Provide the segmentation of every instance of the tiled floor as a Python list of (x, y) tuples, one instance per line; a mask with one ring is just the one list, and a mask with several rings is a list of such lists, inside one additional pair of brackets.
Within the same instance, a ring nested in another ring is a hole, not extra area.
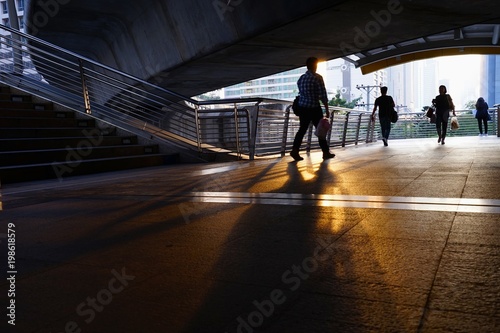
[(289, 157), (219, 164), (182, 165), (71, 178), (64, 180), (14, 184), (3, 187), (0, 238), (2, 250), (0, 261), (8, 262), (6, 245), (15, 241), (15, 269), (3, 268), (2, 288), (7, 291), (11, 286), (6, 277), (15, 276), (15, 296), (1, 298), (4, 307), (15, 299), (15, 327), (4, 318), (2, 332), (321, 332), (500, 332), (500, 139), (490, 137), (448, 138), (446, 146), (437, 145), (435, 139), (390, 141), (388, 148), (379, 143), (333, 150), (337, 155), (333, 160), (323, 161), (320, 153), (313, 153), (298, 163)]

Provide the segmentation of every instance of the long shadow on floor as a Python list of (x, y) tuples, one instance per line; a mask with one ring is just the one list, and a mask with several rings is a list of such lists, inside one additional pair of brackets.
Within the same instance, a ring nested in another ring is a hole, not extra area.
[[(339, 283), (341, 276), (351, 275), (345, 272), (354, 265), (349, 263), (352, 249), (347, 242), (339, 246), (336, 241), (363, 218), (353, 213), (343, 214), (341, 210), (318, 206), (318, 201), (314, 200), (299, 206), (290, 205), (268, 209), (252, 204), (240, 217), (232, 232), (236, 241), (228, 243), (222, 250), (210, 274), (213, 284), (196, 313), (183, 332), (323, 332), (337, 330), (344, 331), (357, 324), (359, 329), (368, 323), (361, 321), (366, 309), (357, 308), (355, 283)], [(288, 179), (276, 192), (317, 194), (332, 193), (331, 188), (340, 186), (329, 166), (329, 160), (314, 166), (309, 160), (300, 163), (290, 162), (287, 169)]]

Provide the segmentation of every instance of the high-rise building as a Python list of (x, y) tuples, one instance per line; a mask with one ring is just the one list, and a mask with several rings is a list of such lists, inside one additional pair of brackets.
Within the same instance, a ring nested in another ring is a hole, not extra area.
[(300, 68), (264, 77), (248, 81), (228, 87), (223, 89), (224, 97), (227, 98), (236, 98), (259, 97), (286, 100), (293, 100), (298, 93), (298, 89), (296, 83), (299, 77), (305, 72), (305, 68)]
[[(349, 102), (356, 98), (363, 97), (362, 103), (366, 103), (367, 97), (364, 91), (356, 88), (356, 85), (381, 85), (385, 84), (386, 76), (384, 71), (378, 71), (372, 74), (364, 75), (350, 63), (342, 59), (336, 59), (318, 64), (318, 73), (323, 76), (329, 99), (332, 99), (338, 91), (343, 98)], [(306, 67), (302, 67), (296, 69), (252, 80), (228, 87), (223, 89), (223, 98), (235, 98), (258, 97), (278, 99), (292, 101), (298, 93), (297, 80), (307, 71)], [(365, 109), (366, 105), (361, 108)], [(374, 98), (370, 100), (373, 102)]]
[[(389, 92), (393, 97), (400, 110), (421, 111), (423, 107), (431, 105), (432, 99), (439, 94), (438, 87), (444, 84), (452, 97), (458, 110), (463, 109), (472, 101), (476, 101), (479, 96), (486, 97), (490, 88), (490, 96), (495, 90), (495, 77), (496, 77), (494, 60), (485, 63), (480, 71), (480, 64), (485, 62), (485, 58), (492, 59), (497, 56), (466, 55), (468, 56), (456, 56), (426, 59), (387, 68)], [(499, 101), (500, 99), (491, 96), (491, 101), (495, 100)]]
[(480, 95), (486, 100), (490, 107), (496, 104), (500, 104), (500, 56), (496, 55), (485, 56), (481, 65), (480, 84)]
[[(0, 36), (0, 71), (6, 71), (8, 72), (13, 71), (14, 63), (13, 58), (13, 54), (10, 41), (9, 42), (10, 33), (3, 31)], [(24, 0), (15, 0), (15, 9), (20, 31), (25, 32), (24, 11)], [(11, 27), (12, 26), (10, 21), (9, 8), (7, 1), (0, 1), (0, 18), (3, 25)], [(33, 76), (38, 77), (40, 76), (35, 69), (34, 66), (29, 57), (24, 54), (23, 57), (23, 74), (27, 76)]]
[[(0, 14), (1, 20), (3, 25), (10, 26), (9, 14), (9, 10), (7, 1), (0, 1), (0, 8), (1, 12)], [(19, 27), (21, 31), (24, 31), (24, 23), (23, 19), (24, 13), (24, 0), (16, 0), (15, 3), (18, 19), (19, 23)]]
[(437, 64), (435, 59), (428, 59), (426, 60), (408, 63), (387, 68), (388, 94), (392, 96), (397, 106), (398, 112), (406, 112), (421, 111), (424, 106), (430, 106), (432, 99), (437, 95)]

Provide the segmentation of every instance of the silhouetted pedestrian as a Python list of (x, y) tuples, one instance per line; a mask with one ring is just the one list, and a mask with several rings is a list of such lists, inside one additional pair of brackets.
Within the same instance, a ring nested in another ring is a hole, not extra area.
[[(306, 60), (307, 72), (301, 76), (297, 82), (299, 93), (299, 101), (300, 113), (299, 118), (300, 122), (300, 126), (294, 139), (292, 151), (289, 153), (294, 160), (299, 161), (304, 159), (299, 154), (299, 150), (304, 136), (308, 129), (311, 120), (315, 128), (323, 117), (329, 118), (328, 98), (324, 82), (322, 76), (316, 72), (318, 63), (318, 58), (311, 57)], [(328, 159), (333, 158), (335, 154), (330, 153), (328, 143), (326, 139), (322, 137), (318, 137), (318, 141), (323, 153), (323, 159)], [(320, 103), (320, 100), (323, 104), (326, 111), (324, 116)]]
[(449, 112), (452, 111), (454, 116), (456, 116), (455, 109), (451, 96), (447, 92), (447, 88), (442, 84), (439, 88), (439, 94), (436, 98), (432, 100), (432, 104), (435, 106), (436, 112), (436, 128), (438, 136), (438, 143), (445, 144), (445, 140), (447, 132), (448, 121), (449, 117)]
[(373, 110), (371, 118), (373, 122), (375, 119), (375, 113), (378, 107), (379, 111), (378, 112), (381, 130), (382, 138), (384, 146), (388, 146), (388, 141), (391, 128), (391, 113), (395, 106), (395, 102), (391, 96), (387, 95), (388, 88), (384, 86), (380, 88), (381, 94), (375, 101)]
[(484, 134), (487, 135), (488, 133), (488, 125), (489, 115), (488, 111), (489, 107), (487, 103), (485, 102), (484, 98), (480, 97), (477, 101), (475, 105), (476, 111), (475, 118), (477, 119), (480, 135), (483, 135), (483, 123), (484, 125)]

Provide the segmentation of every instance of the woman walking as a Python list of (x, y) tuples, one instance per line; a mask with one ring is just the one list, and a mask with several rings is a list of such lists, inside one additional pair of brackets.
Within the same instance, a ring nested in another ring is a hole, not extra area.
[(438, 143), (445, 144), (445, 141), (448, 123), (449, 116), (449, 112), (452, 111), (454, 116), (456, 116), (455, 109), (451, 96), (447, 92), (447, 88), (442, 84), (439, 88), (439, 94), (436, 98), (432, 100), (432, 104), (435, 106), (436, 112), (436, 128), (438, 136)]
[(484, 132), (486, 136), (488, 133), (488, 124), (487, 122), (489, 118), (488, 110), (489, 108), (488, 104), (485, 102), (484, 98), (480, 97), (477, 101), (476, 105), (475, 103), (476, 113), (475, 118), (477, 119), (480, 135), (483, 135), (483, 126), (482, 126), (484, 123)]

